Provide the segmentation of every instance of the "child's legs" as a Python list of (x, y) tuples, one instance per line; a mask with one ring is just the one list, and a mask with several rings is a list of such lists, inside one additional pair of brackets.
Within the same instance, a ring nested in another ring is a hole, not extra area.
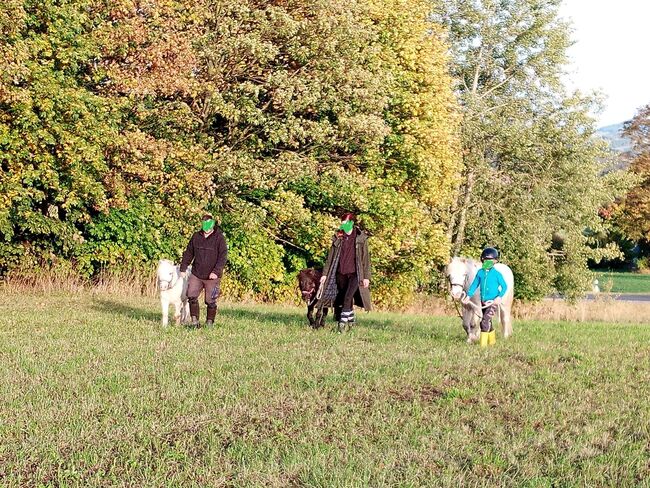
[[(481, 332), (490, 332), (492, 329), (492, 320), (497, 311), (498, 305), (493, 304), (483, 309), (483, 316), (480, 323)], [(486, 306), (485, 305), (482, 301), (482, 306)]]

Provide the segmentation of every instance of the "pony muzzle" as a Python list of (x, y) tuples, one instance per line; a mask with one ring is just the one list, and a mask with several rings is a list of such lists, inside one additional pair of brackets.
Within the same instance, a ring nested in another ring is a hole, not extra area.
[(465, 296), (466, 294), (461, 285), (452, 285), (450, 293), (453, 299), (458, 300), (462, 300)]

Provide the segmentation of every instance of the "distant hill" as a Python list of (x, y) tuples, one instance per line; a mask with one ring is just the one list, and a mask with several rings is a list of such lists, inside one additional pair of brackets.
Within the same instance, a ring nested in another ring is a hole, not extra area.
[(620, 123), (607, 126), (597, 129), (596, 134), (609, 143), (612, 150), (616, 152), (625, 153), (631, 151), (632, 147), (631, 141), (627, 138), (623, 137), (621, 133), (624, 123)]

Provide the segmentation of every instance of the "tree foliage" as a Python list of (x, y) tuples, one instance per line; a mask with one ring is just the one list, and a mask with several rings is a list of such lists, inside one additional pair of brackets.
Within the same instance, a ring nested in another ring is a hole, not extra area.
[(231, 247), (229, 281), (224, 285), (233, 293), (275, 299), (292, 292), (294, 272), (305, 265), (322, 262), (341, 209), (356, 211), (371, 234), (376, 291), (385, 304), (403, 303), (433, 264), (443, 262), (449, 251), (443, 227), (459, 170), (455, 149), (456, 111), (440, 29), (428, 19), (428, 4), (419, 0), (386, 2), (220, 0), (140, 2), (135, 0), (29, 1), (12, 0), (0, 6), (0, 28), (3, 34), (0, 87), (0, 157), (2, 162), (0, 216), (0, 265), (4, 271), (30, 266), (72, 265), (89, 276), (104, 266), (151, 267), (151, 260), (164, 256), (177, 259), (202, 210), (209, 209), (218, 215)]
[(650, 104), (640, 109), (634, 118), (625, 125), (624, 134), (632, 140), (634, 157), (628, 170), (636, 177), (636, 183), (618, 205), (616, 221), (627, 237), (635, 241), (640, 241), (650, 248)]
[(569, 43), (569, 28), (558, 16), (559, 0), (442, 0), (436, 18), (446, 26), (454, 57), (453, 72), (458, 81), (457, 92), (463, 107), (462, 143), (464, 168), (463, 181), (449, 226), (449, 235), (455, 253), (477, 254), (483, 245), (496, 245), (501, 249), (505, 261), (512, 265), (518, 285), (518, 296), (525, 298), (541, 298), (553, 288), (573, 297), (584, 290), (589, 280), (587, 261), (617, 254), (617, 250), (611, 247), (597, 249), (591, 246), (592, 236), (603, 225), (597, 213), (600, 206), (611, 201), (624, 186), (617, 173), (609, 172), (609, 162), (604, 146), (593, 138), (593, 119), (588, 115), (595, 103), (592, 98), (566, 94), (560, 79)]

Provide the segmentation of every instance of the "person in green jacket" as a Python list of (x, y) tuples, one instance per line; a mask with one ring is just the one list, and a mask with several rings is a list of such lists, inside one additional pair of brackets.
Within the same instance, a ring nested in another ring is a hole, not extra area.
[(494, 266), (498, 262), (499, 256), (498, 250), (489, 246), (482, 251), (481, 256), (482, 268), (478, 271), (465, 296), (461, 301), (465, 304), (469, 303), (475, 292), (480, 288), (480, 297), (483, 314), (480, 324), (481, 331), (480, 336), (480, 344), (482, 347), (496, 343), (496, 334), (492, 325), (492, 320), (508, 288), (503, 276)]

